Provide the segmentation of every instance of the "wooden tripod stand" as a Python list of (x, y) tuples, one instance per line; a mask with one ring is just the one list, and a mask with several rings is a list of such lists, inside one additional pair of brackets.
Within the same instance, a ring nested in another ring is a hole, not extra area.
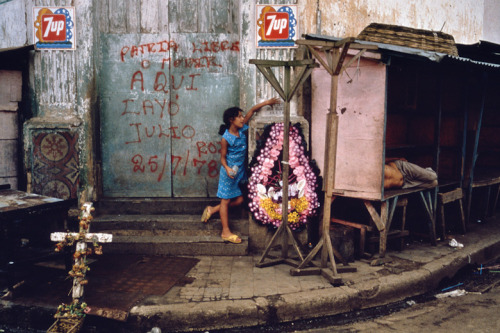
[[(309, 77), (314, 67), (318, 66), (313, 59), (308, 60), (286, 61), (260, 60), (253, 59), (249, 62), (256, 65), (259, 70), (265, 77), (284, 101), (285, 105), (284, 110), (284, 132), (283, 148), (282, 173), (283, 184), (282, 193), (282, 212), (288, 212), (288, 192), (289, 184), (288, 180), (289, 172), (289, 134), (290, 112), (290, 101), (300, 85)], [(285, 263), (295, 267), (299, 264), (288, 257), (288, 245), (290, 240), (300, 259), (304, 259), (296, 240), (288, 224), (288, 214), (283, 213), (282, 216), (282, 222), (281, 224), (271, 239), (256, 267), (265, 267)], [(281, 257), (264, 262), (273, 246), (276, 240), (281, 239)], [(284, 87), (281, 86), (272, 69), (274, 67), (284, 67)], [(291, 72), (292, 68), (299, 68), (295, 76), (293, 85), (291, 82)]]

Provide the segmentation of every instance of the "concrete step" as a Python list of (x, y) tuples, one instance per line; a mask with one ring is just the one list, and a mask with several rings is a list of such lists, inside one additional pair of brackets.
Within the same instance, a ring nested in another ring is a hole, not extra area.
[[(96, 213), (105, 215), (114, 214), (176, 214), (201, 215), (205, 206), (209, 205), (213, 206), (219, 204), (221, 199), (213, 198), (104, 198), (95, 203)], [(241, 208), (232, 211), (238, 211), (238, 214), (244, 214), (245, 212), (242, 205)]]
[[(203, 233), (212, 230), (220, 233), (221, 229), (221, 223), (219, 218), (214, 216), (210, 219), (208, 223), (202, 223), (200, 220), (200, 215), (183, 215), (179, 214), (171, 215), (160, 214), (156, 215), (123, 215), (100, 215), (95, 217), (92, 222), (92, 232), (101, 232), (104, 230), (131, 230), (154, 231), (184, 231), (194, 233), (199, 232)], [(230, 226), (232, 231), (248, 236), (248, 218), (239, 218), (230, 216)]]
[(184, 235), (180, 236), (176, 235), (158, 235), (152, 236), (144, 235), (139, 232), (136, 235), (129, 231), (125, 234), (120, 234), (114, 235), (112, 243), (103, 244), (103, 251), (107, 253), (139, 254), (152, 255), (187, 255), (191, 256), (202, 255), (211, 255), (240, 256), (248, 254), (248, 237), (242, 236), (242, 243), (238, 244), (227, 243), (223, 241), (219, 235)]
[(243, 242), (239, 244), (224, 243), (220, 236), (221, 232), (221, 225), (220, 220), (214, 216), (208, 223), (201, 223), (200, 215), (176, 214), (149, 214), (145, 215), (133, 214), (99, 215), (92, 220), (91, 232), (108, 233), (113, 234), (113, 243), (102, 244), (106, 252), (113, 253), (178, 255), (246, 255), (248, 251), (248, 219), (230, 217), (231, 230), (241, 236)]

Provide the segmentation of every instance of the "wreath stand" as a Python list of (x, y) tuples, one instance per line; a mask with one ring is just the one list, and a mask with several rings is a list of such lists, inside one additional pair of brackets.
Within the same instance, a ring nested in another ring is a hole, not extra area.
[[(313, 59), (290, 61), (264, 60), (252, 59), (248, 63), (254, 64), (265, 77), (284, 101), (284, 130), (282, 170), (282, 178), (283, 182), (282, 193), (282, 212), (288, 212), (289, 162), (289, 143), (290, 109), (290, 101), (300, 85), (309, 77), (312, 72), (313, 68), (318, 66)], [(282, 214), (282, 222), (271, 239), (256, 267), (262, 268), (283, 263), (296, 267), (300, 264), (289, 258), (288, 255), (289, 239), (292, 243), (293, 247), (301, 260), (305, 260), (303, 256), (296, 240), (288, 224), (288, 214)], [(275, 242), (281, 237), (281, 256), (277, 258), (268, 255)], [(284, 67), (284, 87), (282, 88), (271, 67)], [(291, 68), (299, 68), (295, 76), (295, 83), (291, 84)], [(271, 258), (272, 260), (264, 262), (267, 257)]]
[[(335, 186), (335, 174), (337, 147), (338, 125), (337, 100), (338, 83), (339, 77), (346, 68), (356, 60), (368, 49), (375, 49), (378, 47), (371, 45), (364, 45), (354, 43), (355, 38), (351, 37), (337, 41), (299, 40), (295, 42), (300, 45), (305, 45), (313, 56), (318, 60), (331, 76), (331, 84), (330, 111), (327, 116), (326, 143), (325, 151), (324, 180), (323, 188), (324, 194), (324, 198), (322, 224), (322, 232), (320, 240), (303, 261), (295, 268), (291, 269), (290, 274), (295, 276), (300, 275), (321, 275), (334, 285), (338, 285), (342, 283), (342, 279), (336, 277), (338, 272), (352, 272), (357, 270), (353, 267), (345, 267), (341, 268), (337, 271), (334, 255), (342, 261), (344, 266), (348, 266), (348, 264), (332, 246), (330, 235), (331, 204), (334, 200), (333, 193)], [(349, 48), (357, 49), (360, 51), (346, 64), (343, 64)], [(311, 262), (321, 249), (321, 267), (309, 267)], [(326, 61), (318, 52), (314, 47), (320, 47), (326, 56)], [(330, 261), (331, 267), (331, 272), (328, 268), (328, 260)]]

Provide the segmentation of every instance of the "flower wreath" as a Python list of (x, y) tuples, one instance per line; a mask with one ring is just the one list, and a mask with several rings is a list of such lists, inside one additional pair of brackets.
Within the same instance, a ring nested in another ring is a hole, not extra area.
[[(281, 164), (284, 133), (284, 123), (276, 123), (267, 128), (264, 134), (265, 143), (262, 148), (258, 150), (250, 169), (251, 173), (248, 185), (249, 208), (253, 215), (255, 220), (262, 224), (274, 227), (279, 227), (282, 220), (282, 190), (283, 186)], [(307, 224), (308, 218), (315, 215), (319, 206), (318, 196), (316, 192), (317, 184), (317, 172), (313, 168), (307, 156), (303, 139), (298, 124), (290, 127), (289, 150), (289, 163), (290, 167), (288, 197), (288, 223), (292, 230), (299, 229)]]

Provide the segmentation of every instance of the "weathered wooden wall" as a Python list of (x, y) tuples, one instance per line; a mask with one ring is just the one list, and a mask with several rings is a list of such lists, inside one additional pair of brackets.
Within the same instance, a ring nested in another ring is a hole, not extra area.
[[(495, 30), (500, 21), (499, 2), (492, 0), (419, 0), (409, 1), (387, 0), (272, 0), (268, 1), (238, 0), (177, 0), (173, 1), (151, 0), (132, 1), (108, 0), (104, 1), (90, 0), (13, 0), (0, 2), (0, 48), (15, 47), (31, 44), (33, 40), (32, 17), (32, 6), (76, 6), (77, 42), (77, 51), (31, 52), (30, 82), (32, 113), (34, 117), (24, 127), (26, 165), (29, 169), (33, 131), (42, 130), (78, 132), (78, 142), (81, 188), (90, 192), (97, 187), (97, 181), (99, 161), (94, 161), (99, 151), (98, 123), (101, 52), (102, 35), (134, 34), (139, 35), (187, 34), (236, 35), (240, 43), (240, 50), (234, 76), (238, 79), (236, 94), (240, 104), (245, 110), (256, 102), (275, 94), (270, 87), (248, 62), (251, 58), (270, 59), (289, 59), (296, 56), (295, 50), (256, 50), (254, 25), (255, 17), (255, 4), (262, 2), (274, 4), (297, 4), (299, 8), (299, 35), (306, 33), (318, 33), (340, 37), (355, 36), (371, 22), (393, 24), (433, 30), (440, 30), (453, 35), (457, 43), (473, 43), (486, 36), (499, 37)], [(302, 115), (308, 107), (294, 101), (292, 113)], [(275, 119), (272, 112), (268, 112), (266, 121)], [(203, 105), (206, 100), (200, 99), (199, 104)]]
[(21, 100), (21, 90), (22, 80), (20, 71), (10, 71), (0, 70), (0, 185), (5, 184), (10, 184), (12, 189), (17, 189), (18, 183), (18, 150), (19, 146), (18, 115), (18, 104)]

